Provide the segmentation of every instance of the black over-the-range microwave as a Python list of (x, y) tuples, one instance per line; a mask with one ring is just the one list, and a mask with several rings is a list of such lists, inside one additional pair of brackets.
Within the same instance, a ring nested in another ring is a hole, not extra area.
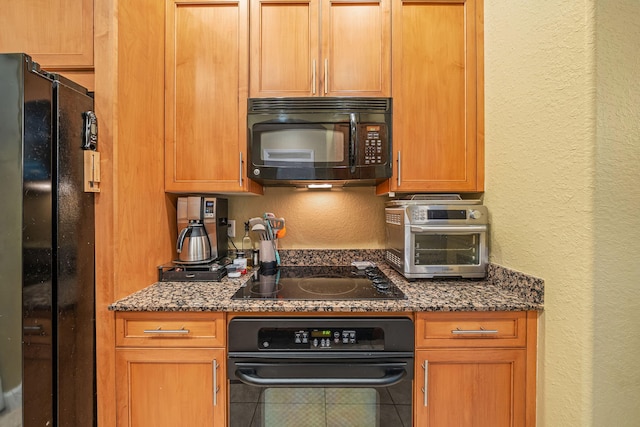
[(372, 185), (392, 177), (392, 98), (322, 97), (298, 98), (252, 98), (248, 100), (248, 153), (249, 158), (248, 177), (265, 185), (277, 185), (306, 184), (320, 182), (339, 182), (358, 185)]

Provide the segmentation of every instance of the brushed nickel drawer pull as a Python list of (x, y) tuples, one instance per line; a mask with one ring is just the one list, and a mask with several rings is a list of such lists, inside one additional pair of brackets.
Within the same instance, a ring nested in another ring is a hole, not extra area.
[(481, 326), (479, 330), (461, 330), (460, 328), (456, 328), (456, 329), (451, 331), (452, 334), (481, 334), (479, 335), (497, 334), (499, 330), (489, 330), (485, 329)]
[(171, 330), (162, 330), (160, 326), (156, 329), (150, 330), (144, 330), (143, 333), (148, 334), (189, 334), (190, 330), (184, 328)]

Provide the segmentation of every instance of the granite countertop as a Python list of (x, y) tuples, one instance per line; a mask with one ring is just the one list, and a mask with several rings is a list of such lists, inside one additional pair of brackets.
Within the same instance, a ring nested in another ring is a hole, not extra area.
[(178, 311), (215, 312), (380, 312), (461, 311), (511, 311), (542, 310), (544, 301), (544, 281), (494, 264), (489, 265), (487, 277), (483, 280), (461, 279), (430, 279), (409, 281), (388, 266), (381, 258), (381, 250), (350, 251), (297, 251), (281, 251), (282, 265), (348, 265), (354, 260), (373, 260), (378, 266), (408, 297), (401, 300), (347, 300), (343, 301), (321, 300), (231, 300), (234, 293), (251, 279), (249, 274), (236, 279), (225, 278), (218, 282), (158, 282), (113, 303), (108, 308), (113, 311), (174, 312)]

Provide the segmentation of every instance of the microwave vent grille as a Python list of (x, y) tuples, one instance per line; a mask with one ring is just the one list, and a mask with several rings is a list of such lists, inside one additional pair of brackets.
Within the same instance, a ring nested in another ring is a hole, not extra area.
[(346, 97), (333, 98), (329, 97), (320, 98), (318, 97), (303, 97), (301, 98), (253, 98), (248, 100), (248, 111), (251, 113), (272, 112), (276, 111), (283, 112), (324, 112), (328, 111), (333, 112), (372, 112), (391, 113), (391, 98), (368, 98)]

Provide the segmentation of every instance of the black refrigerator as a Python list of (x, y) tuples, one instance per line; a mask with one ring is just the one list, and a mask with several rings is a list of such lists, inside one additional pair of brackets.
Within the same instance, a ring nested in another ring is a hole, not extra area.
[(91, 426), (96, 424), (95, 359), (94, 192), (85, 192), (84, 175), (87, 154), (96, 149), (97, 125), (93, 111), (93, 97), (85, 88), (58, 75), (44, 71), (27, 54), (0, 54), (0, 427), (30, 426)]

